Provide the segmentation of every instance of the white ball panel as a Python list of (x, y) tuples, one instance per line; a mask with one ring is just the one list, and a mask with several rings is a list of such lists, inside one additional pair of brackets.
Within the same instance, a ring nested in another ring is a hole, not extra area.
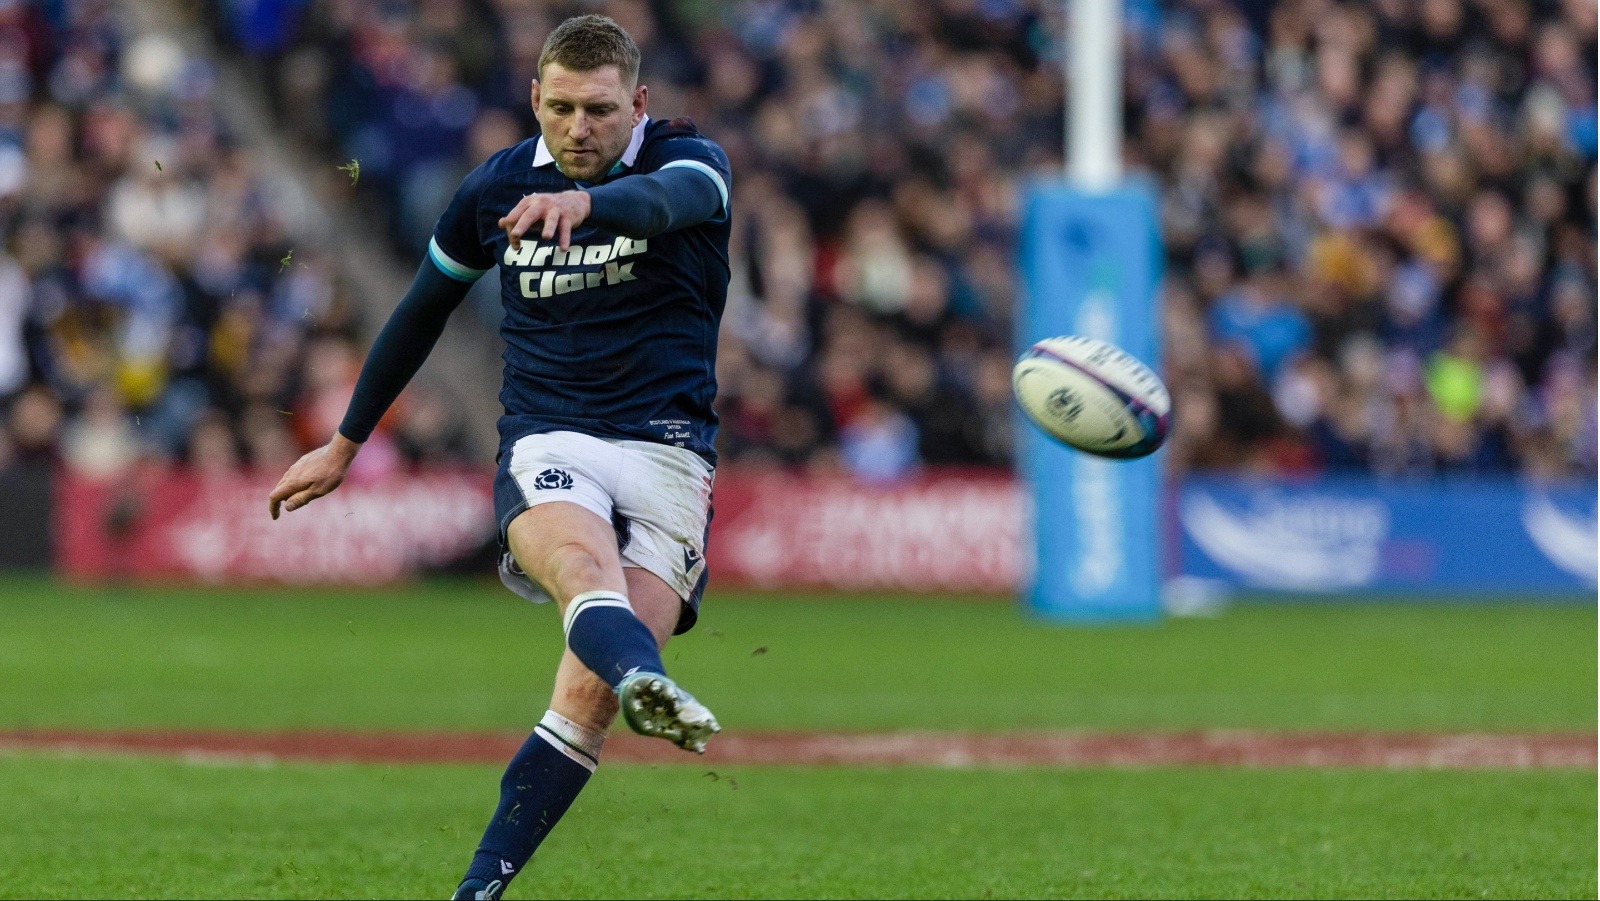
[(1067, 443), (1088, 451), (1112, 451), (1131, 446), (1144, 438), (1138, 423), (1114, 392), (1087, 374), (1059, 361), (1044, 357), (1033, 357), (1020, 361), (1014, 369), (1014, 389), (1019, 402), (1034, 421), (1052, 435)]
[(1090, 371), (1110, 385), (1142, 403), (1158, 416), (1170, 413), (1171, 402), (1167, 389), (1156, 374), (1145, 364), (1115, 345), (1101, 340), (1079, 336), (1067, 336), (1042, 340), (1036, 346), (1058, 355)]

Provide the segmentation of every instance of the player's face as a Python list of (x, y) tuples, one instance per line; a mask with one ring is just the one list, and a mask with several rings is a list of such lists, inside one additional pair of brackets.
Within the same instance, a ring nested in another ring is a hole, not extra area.
[(597, 181), (618, 162), (630, 143), (633, 127), (646, 115), (647, 87), (628, 85), (618, 66), (605, 66), (592, 71), (571, 71), (553, 62), (544, 67), (542, 81), (533, 81), (532, 104), (545, 142), (563, 174), (577, 181)]

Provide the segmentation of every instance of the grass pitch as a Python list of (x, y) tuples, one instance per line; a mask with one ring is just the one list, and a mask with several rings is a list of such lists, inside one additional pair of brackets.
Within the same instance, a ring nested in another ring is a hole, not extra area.
[[(515, 897), (1594, 897), (1597, 783), (1593, 772), (1156, 769), (1143, 771), (749, 767), (708, 769), (692, 760), (685, 766), (607, 765), (510, 893)], [(1594, 606), (1243, 605), (1216, 619), (1081, 630), (1042, 625), (1003, 603), (917, 598), (708, 598), (700, 628), (668, 647), (668, 667), (716, 710), (728, 729), (1263, 728), (1446, 730), (1594, 730), (1597, 707)], [(560, 633), (552, 609), (531, 607), (486, 582), (447, 582), (383, 591), (85, 590), (37, 580), (0, 582), (0, 726), (260, 728), (528, 728), (544, 708)], [(65, 757), (0, 753), (0, 897), (444, 897), (453, 886), (493, 804), (500, 771), (490, 766), (204, 765), (138, 757)]]
[[(1067, 629), (1028, 619), (1009, 603), (948, 599), (712, 595), (696, 630), (673, 641), (664, 656), (670, 671), (734, 729), (1243, 728), (1494, 730), (1593, 730), (1596, 716), (1596, 615), (1594, 605), (1242, 605), (1213, 620), (1173, 620), (1151, 625)], [(38, 580), (0, 583), (0, 684), (20, 689), (0, 692), (0, 726), (175, 727), (527, 728), (544, 709), (562, 637), (553, 608), (522, 603), (496, 584), (463, 580), (376, 591), (162, 589), (88, 590)]]
[[(1594, 897), (1596, 887), (1595, 776), (1585, 772), (1361, 772), (1312, 770), (988, 771), (735, 767), (706, 776), (703, 767), (605, 766), (511, 891), (509, 897), (940, 898)], [(490, 767), (287, 765), (264, 769), (133, 758), (58, 758), (0, 755), (0, 898), (136, 897), (441, 898), (453, 888), (491, 808), (499, 771)]]

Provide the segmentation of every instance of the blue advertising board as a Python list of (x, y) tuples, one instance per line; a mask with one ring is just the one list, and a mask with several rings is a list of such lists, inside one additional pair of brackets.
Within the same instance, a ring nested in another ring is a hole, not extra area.
[(1199, 477), (1187, 479), (1178, 490), (1176, 508), (1181, 574), (1252, 589), (1318, 593), (1381, 591), (1452, 594), (1513, 594), (1586, 592), (1595, 590), (1597, 559), (1596, 486), (1592, 481), (1543, 486), (1504, 480), (1390, 482), (1371, 479), (1325, 479), (1302, 484)]
[[(1025, 421), (1020, 424), (1019, 462), (1033, 502), (1031, 571), (1025, 574), (1024, 594), (1031, 609), (1047, 617), (1076, 621), (1152, 619), (1161, 614), (1157, 518), (1159, 467), (1158, 456), (1131, 461), (1106, 459), (1068, 449)], [(1105, 193), (1086, 194), (1058, 185), (1039, 185), (1028, 192), (1020, 255), (1027, 296), (1016, 328), (1019, 354), (1042, 338), (1073, 334), (1109, 340), (1159, 371), (1157, 291), (1162, 261), (1155, 194), (1146, 185), (1132, 185)]]

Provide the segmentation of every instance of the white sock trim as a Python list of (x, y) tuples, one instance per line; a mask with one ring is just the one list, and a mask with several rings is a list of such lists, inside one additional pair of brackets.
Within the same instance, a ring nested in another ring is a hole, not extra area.
[(605, 738), (605, 734), (580, 725), (552, 711), (547, 711), (534, 730), (545, 742), (592, 773), (596, 770), (601, 749)]
[(579, 613), (592, 607), (615, 607), (627, 610), (631, 614), (633, 610), (626, 596), (618, 592), (610, 591), (593, 591), (580, 594), (574, 597), (567, 607), (563, 619), (564, 635), (569, 635), (572, 625)]
[(607, 733), (577, 723), (552, 710), (546, 712), (541, 720), (541, 724), (549, 728), (584, 752), (595, 758), (599, 758)]

